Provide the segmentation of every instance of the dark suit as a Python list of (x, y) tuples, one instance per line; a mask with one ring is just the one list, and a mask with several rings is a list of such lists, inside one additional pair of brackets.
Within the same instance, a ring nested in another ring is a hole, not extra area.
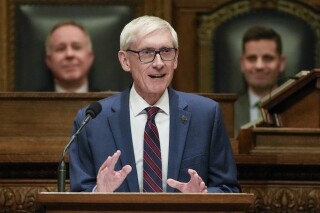
[[(237, 172), (229, 140), (221, 115), (219, 105), (210, 99), (196, 95), (179, 92), (169, 88), (170, 126), (168, 177), (183, 182), (188, 182), (190, 179), (187, 169), (191, 168), (197, 171), (207, 185), (209, 192), (240, 192), (240, 187), (237, 181)], [(92, 191), (96, 183), (96, 177), (101, 164), (118, 149), (122, 152), (119, 162), (116, 165), (115, 170), (118, 170), (127, 164), (132, 166), (132, 170), (120, 187), (115, 191), (120, 192), (139, 192), (139, 188), (132, 141), (130, 125), (129, 98), (130, 88), (120, 93), (99, 102), (102, 104), (102, 111), (96, 118), (91, 121), (73, 143), (70, 149), (70, 175), (71, 191)], [(74, 130), (78, 128), (85, 116), (85, 107), (79, 111), (75, 120)], [(174, 192), (174, 189), (168, 186), (166, 192)]]
[(240, 94), (235, 104), (235, 128), (234, 126), (236, 137), (239, 132), (240, 127), (245, 124), (249, 122), (250, 122), (250, 110), (249, 97), (248, 92), (247, 92)]

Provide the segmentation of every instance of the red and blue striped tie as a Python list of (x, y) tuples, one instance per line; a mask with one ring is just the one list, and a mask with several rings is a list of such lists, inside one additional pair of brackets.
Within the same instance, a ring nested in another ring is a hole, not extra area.
[(144, 135), (144, 149), (143, 160), (144, 158), (143, 165), (143, 192), (163, 192), (162, 185), (162, 171), (161, 154), (159, 136), (157, 127), (155, 123), (155, 116), (160, 109), (157, 107), (149, 107), (145, 109), (148, 115), (148, 117), (145, 128)]

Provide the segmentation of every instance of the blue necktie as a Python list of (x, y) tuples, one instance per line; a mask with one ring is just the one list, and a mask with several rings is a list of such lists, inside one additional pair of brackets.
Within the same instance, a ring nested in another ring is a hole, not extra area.
[(143, 160), (144, 158), (143, 165), (143, 192), (163, 192), (162, 185), (162, 171), (161, 154), (159, 136), (157, 127), (155, 123), (155, 116), (159, 110), (159, 107), (149, 107), (145, 109), (148, 115), (148, 117), (145, 128), (144, 135), (144, 145)]

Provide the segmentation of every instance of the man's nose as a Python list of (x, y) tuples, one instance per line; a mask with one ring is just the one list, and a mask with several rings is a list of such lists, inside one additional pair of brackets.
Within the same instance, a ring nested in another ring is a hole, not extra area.
[(263, 68), (264, 64), (263, 60), (261, 59), (263, 58), (258, 58), (256, 62), (256, 68)]
[(153, 65), (156, 66), (162, 66), (164, 63), (159, 53), (158, 52), (155, 56), (155, 58), (153, 62)]
[(67, 48), (66, 49), (66, 55), (69, 56), (69, 57), (74, 55), (74, 51), (73, 48), (69, 47)]

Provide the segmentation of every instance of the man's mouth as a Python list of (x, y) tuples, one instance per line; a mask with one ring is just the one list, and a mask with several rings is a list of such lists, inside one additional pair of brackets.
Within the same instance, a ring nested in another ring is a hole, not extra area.
[(73, 69), (79, 66), (72, 64), (68, 64), (63, 66), (65, 69)]
[(149, 75), (149, 77), (154, 78), (161, 78), (165, 76), (165, 74), (159, 74), (157, 75)]

